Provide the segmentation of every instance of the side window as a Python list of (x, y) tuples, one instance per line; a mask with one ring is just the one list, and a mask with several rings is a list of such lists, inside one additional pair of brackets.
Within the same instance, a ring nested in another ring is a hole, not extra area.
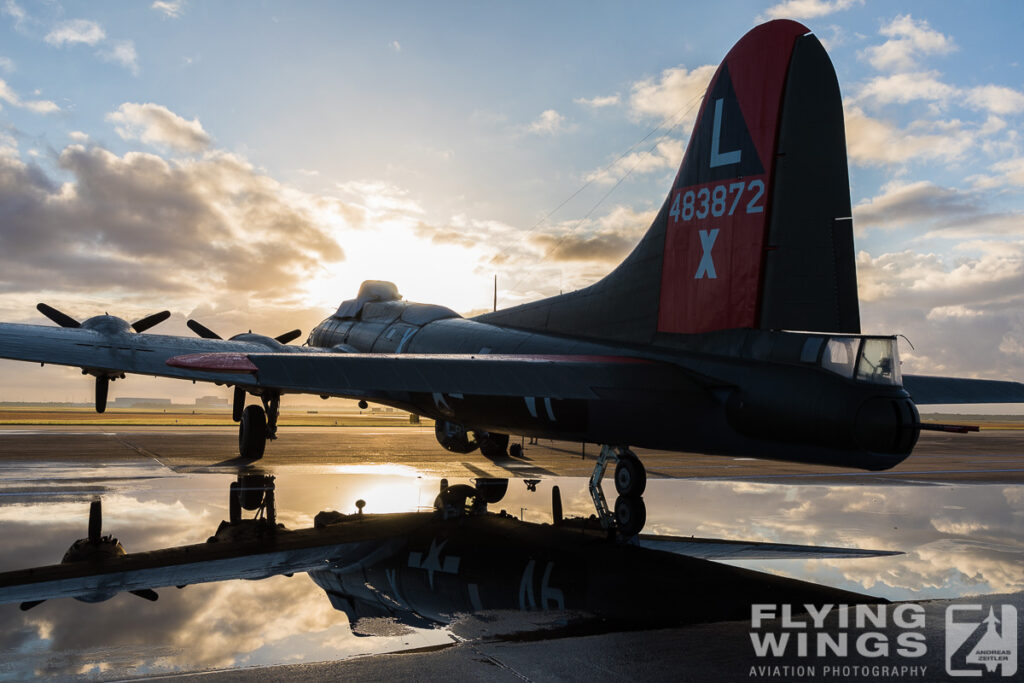
[(822, 357), (821, 364), (823, 368), (847, 378), (852, 378), (854, 373), (860, 339), (851, 337), (837, 337), (829, 339)]

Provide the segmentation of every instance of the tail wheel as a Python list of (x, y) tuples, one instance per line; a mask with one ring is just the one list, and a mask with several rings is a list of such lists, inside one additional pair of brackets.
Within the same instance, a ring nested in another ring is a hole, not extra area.
[(249, 460), (256, 460), (262, 458), (266, 446), (267, 434), (266, 414), (262, 407), (257, 405), (248, 405), (243, 412), (239, 428), (239, 452), (242, 458)]
[(644, 493), (646, 486), (646, 472), (643, 465), (635, 454), (627, 450), (620, 455), (615, 470), (615, 484), (617, 493), (621, 496), (639, 496)]

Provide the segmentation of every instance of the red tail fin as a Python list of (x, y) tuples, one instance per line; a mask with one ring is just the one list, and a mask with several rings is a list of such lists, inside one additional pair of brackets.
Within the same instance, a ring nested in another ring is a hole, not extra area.
[(689, 145), (669, 198), (670, 206), (665, 246), (658, 325), (659, 332), (689, 333), (758, 326), (760, 282), (769, 214), (769, 200), (783, 92), (795, 40), (810, 31), (793, 21), (773, 21), (753, 29), (730, 50), (708, 87)]

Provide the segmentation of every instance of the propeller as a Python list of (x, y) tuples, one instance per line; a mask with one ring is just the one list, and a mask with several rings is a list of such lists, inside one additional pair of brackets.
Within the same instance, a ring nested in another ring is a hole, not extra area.
[[(52, 321), (62, 327), (69, 328), (78, 328), (83, 327), (81, 323), (70, 316), (55, 308), (44, 303), (38, 303), (36, 309)], [(131, 324), (132, 329), (139, 334), (168, 319), (171, 314), (166, 310), (152, 314), (138, 320)]]
[[(214, 339), (218, 340), (223, 339), (220, 335), (195, 320), (189, 319), (186, 324), (194, 332), (200, 337), (206, 339)], [(282, 344), (287, 344), (301, 336), (302, 332), (298, 328), (274, 337), (275, 340)]]
[[(77, 540), (72, 545), (63, 558), (61, 564), (71, 564), (79, 562), (102, 562), (108, 558), (125, 556), (125, 552), (118, 540), (110, 536), (102, 536), (102, 502), (98, 499), (90, 503), (87, 538)], [(107, 599), (116, 594), (101, 591), (94, 594), (75, 596), (78, 600), (86, 602), (99, 602)], [(156, 601), (159, 597), (155, 590), (149, 589), (137, 589), (128, 592), (150, 601)], [(20, 611), (27, 611), (45, 602), (45, 600), (20, 602)]]
[[(82, 323), (63, 312), (40, 301), (36, 307), (38, 311), (63, 328), (87, 328), (106, 334), (111, 334), (126, 331), (124, 327), (127, 323), (120, 319), (106, 314), (89, 319)], [(83, 373), (96, 374), (95, 385), (95, 406), (97, 414), (105, 412), (109, 390), (109, 383), (115, 376), (94, 373), (83, 367)], [(171, 315), (169, 311), (165, 310), (144, 317), (129, 325), (137, 333), (141, 333), (168, 319)]]

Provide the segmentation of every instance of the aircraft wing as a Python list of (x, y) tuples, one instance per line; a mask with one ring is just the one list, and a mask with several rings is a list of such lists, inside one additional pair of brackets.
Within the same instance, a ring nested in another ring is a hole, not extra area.
[(350, 517), (348, 521), (321, 529), (284, 530), (260, 540), (214, 542), (130, 554), (97, 561), (75, 562), (0, 573), (0, 603), (32, 602), (60, 598), (89, 596), (238, 579), (262, 579), (281, 574), (301, 573), (331, 567), (344, 567), (371, 559), (382, 552), (393, 552), (404, 543), (409, 532), (430, 521), (430, 516), (413, 513), (400, 513), (393, 515)]
[(459, 394), (494, 396), (542, 396), (556, 399), (637, 398), (656, 401), (662, 393), (703, 392), (706, 385), (676, 365), (651, 360), (620, 356), (524, 355), (310, 354), (216, 353), (172, 358), (168, 364), (205, 373), (220, 372), (235, 376), (252, 376), (257, 385), (292, 392), (347, 396), (359, 391)]
[(943, 377), (919, 375), (903, 375), (903, 386), (916, 404), (966, 404), (989, 403), (1024, 403), (1024, 383), (1008, 381)]
[[(81, 327), (71, 328), (24, 324), (0, 323), (0, 358), (79, 367), (92, 371), (116, 374), (121, 372), (213, 382), (225, 382), (224, 375), (168, 366), (166, 362), (168, 358), (188, 353), (287, 351), (287, 347), (269, 338), (264, 342), (208, 339), (119, 331), (109, 332)], [(252, 378), (240, 376), (232, 379), (232, 384), (253, 384)]]

